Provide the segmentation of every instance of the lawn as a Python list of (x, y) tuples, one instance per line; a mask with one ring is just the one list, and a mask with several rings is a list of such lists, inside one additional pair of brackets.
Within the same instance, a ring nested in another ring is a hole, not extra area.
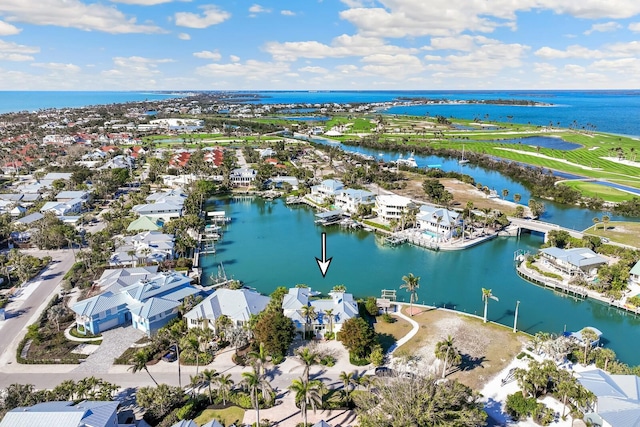
[(384, 351), (388, 350), (393, 344), (408, 333), (411, 329), (411, 325), (405, 320), (397, 317), (392, 318), (396, 321), (392, 323), (388, 323), (383, 320), (381, 316), (377, 316), (374, 326), (375, 331), (378, 335), (379, 340), (382, 346)]
[(615, 242), (635, 247), (640, 247), (640, 222), (607, 222), (607, 230), (603, 229), (604, 224), (600, 222), (595, 229), (593, 225), (585, 230), (584, 231), (585, 234), (589, 234), (607, 238), (614, 242)]
[(214, 419), (216, 419), (226, 426), (229, 426), (233, 424), (238, 425), (242, 424), (245, 412), (245, 410), (237, 406), (234, 406), (223, 409), (216, 410), (212, 409), (205, 409), (199, 416), (194, 419), (194, 421), (199, 427)]
[(608, 202), (612, 202), (617, 203), (630, 200), (635, 196), (631, 194), (611, 187), (591, 182), (577, 181), (563, 182), (562, 185), (569, 186), (578, 190), (584, 195), (588, 197), (599, 197)]
[(490, 323), (484, 324), (481, 319), (441, 310), (426, 309), (412, 318), (420, 324), (420, 329), (414, 337), (396, 351), (395, 356), (410, 355), (419, 358), (419, 366), (426, 370), (432, 365), (435, 359), (434, 352), (436, 342), (446, 339), (450, 334), (454, 339), (454, 344), (463, 356), (462, 369), (454, 373), (448, 375), (448, 378), (456, 379), (470, 387), (477, 390), (481, 389), (486, 382), (505, 368), (522, 349), (523, 343), (527, 340), (526, 335), (519, 333), (515, 334), (508, 328)]

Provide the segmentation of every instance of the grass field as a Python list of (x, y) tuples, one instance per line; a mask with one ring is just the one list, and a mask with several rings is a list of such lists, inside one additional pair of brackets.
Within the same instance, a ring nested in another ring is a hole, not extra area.
[(612, 202), (617, 203), (630, 200), (634, 197), (632, 194), (610, 187), (592, 182), (574, 181), (561, 183), (564, 185), (577, 189), (583, 194), (588, 197), (599, 197), (608, 202)]
[(585, 230), (584, 233), (606, 238), (614, 242), (615, 242), (636, 247), (640, 247), (640, 222), (608, 222), (606, 230), (602, 228), (604, 224), (601, 221), (596, 228), (592, 226)]
[(242, 424), (245, 412), (245, 409), (234, 406), (227, 408), (218, 410), (208, 409), (204, 410), (199, 416), (194, 419), (194, 421), (199, 427), (214, 419), (216, 419), (226, 426), (229, 426), (233, 424), (238, 425)]
[(508, 328), (490, 323), (484, 324), (480, 319), (441, 310), (426, 309), (412, 318), (421, 325), (418, 332), (412, 339), (397, 350), (395, 355), (399, 356), (404, 353), (418, 358), (427, 366), (433, 365), (435, 344), (451, 335), (454, 339), (455, 346), (463, 356), (463, 369), (448, 376), (459, 381), (476, 390), (481, 389), (486, 382), (505, 368), (522, 349), (523, 342), (527, 340), (526, 336), (520, 333), (515, 334)]
[(394, 317), (395, 322), (391, 323), (388, 323), (383, 320), (381, 316), (377, 316), (374, 327), (384, 351), (388, 350), (395, 342), (407, 334), (411, 329), (411, 325), (406, 321), (400, 318)]

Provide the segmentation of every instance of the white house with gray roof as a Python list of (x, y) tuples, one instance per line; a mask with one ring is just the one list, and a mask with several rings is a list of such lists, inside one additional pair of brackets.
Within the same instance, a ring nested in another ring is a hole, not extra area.
[(178, 189), (168, 190), (163, 192), (159, 192), (151, 194), (146, 198), (147, 203), (134, 206), (132, 209), (135, 213), (141, 216), (147, 216), (156, 219), (160, 218), (167, 222), (173, 218), (177, 218), (182, 216), (183, 206), (187, 196), (179, 187)]
[(596, 396), (596, 403), (591, 412), (585, 412), (584, 420), (603, 427), (636, 427), (640, 425), (640, 377), (633, 375), (611, 375), (599, 369), (595, 369), (578, 373), (578, 382)]
[(344, 186), (342, 182), (338, 180), (331, 179), (327, 179), (322, 181), (319, 185), (315, 185), (311, 187), (311, 192), (309, 196), (311, 199), (317, 203), (324, 203), (328, 198), (337, 196), (340, 191), (343, 190)]
[(133, 236), (126, 236), (122, 239), (122, 243), (118, 245), (109, 260), (109, 264), (113, 266), (134, 266), (141, 261), (144, 263), (159, 263), (168, 259), (173, 259), (174, 255), (174, 236), (171, 234), (165, 234), (158, 231), (145, 231)]
[(608, 263), (607, 259), (597, 254), (589, 248), (579, 248), (563, 249), (555, 247), (550, 247), (539, 250), (541, 255), (548, 264), (563, 273), (573, 275), (577, 274), (591, 276), (597, 274), (597, 268)]
[(191, 310), (184, 315), (187, 320), (187, 325), (190, 329), (195, 327), (208, 328), (216, 332), (216, 320), (223, 315), (229, 318), (235, 326), (241, 326), (248, 322), (252, 314), (256, 315), (263, 311), (268, 305), (270, 298), (248, 289), (233, 289), (219, 288)]
[(435, 237), (440, 240), (445, 240), (450, 239), (455, 236), (456, 228), (461, 224), (458, 213), (445, 208), (423, 205), (420, 208), (416, 216), (417, 225), (419, 229), (435, 234)]
[(123, 427), (134, 426), (130, 424), (118, 424), (117, 411), (120, 402), (106, 401), (84, 401), (76, 404), (70, 401), (56, 401), (39, 403), (30, 407), (18, 407), (9, 411), (0, 422), (0, 427), (51, 427), (55, 426), (66, 427)]
[(338, 191), (338, 192), (335, 196), (335, 205), (344, 211), (350, 213), (356, 213), (360, 205), (374, 205), (376, 196), (375, 194), (366, 190), (359, 190), (346, 188)]
[(131, 285), (118, 288), (112, 284), (109, 289), (101, 294), (78, 302), (71, 307), (76, 314), (76, 321), (78, 332), (95, 334), (118, 326), (131, 324), (136, 328), (149, 336), (177, 315), (180, 304), (186, 297), (198, 294), (199, 290), (190, 285), (191, 279), (177, 272), (161, 272), (141, 279)]
[[(339, 332), (344, 322), (350, 319), (358, 316), (358, 306), (351, 293), (333, 291), (329, 293), (330, 299), (310, 299), (310, 297), (317, 295), (310, 288), (302, 287), (299, 288), (290, 288), (288, 294), (284, 296), (282, 304), (284, 315), (292, 319), (297, 331), (304, 332), (306, 328), (311, 329), (315, 332), (316, 336), (322, 336), (332, 328), (335, 333)], [(310, 319), (311, 325), (307, 325), (307, 319), (303, 316), (302, 309), (303, 306), (310, 306), (314, 308), (315, 315), (315, 319)], [(331, 316), (328, 315), (328, 310), (331, 310)]]

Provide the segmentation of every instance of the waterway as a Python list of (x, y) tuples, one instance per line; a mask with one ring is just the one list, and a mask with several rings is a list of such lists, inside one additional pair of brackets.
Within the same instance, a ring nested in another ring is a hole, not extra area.
[[(228, 274), (267, 295), (279, 286), (291, 287), (302, 282), (321, 292), (328, 292), (335, 284), (345, 284), (349, 292), (359, 297), (380, 295), (382, 289), (396, 289), (400, 300), (408, 301), (408, 293), (398, 289), (403, 275), (411, 272), (421, 277), (418, 302), (482, 315), (481, 288), (490, 288), (500, 301), (489, 301), (489, 320), (513, 326), (516, 301), (520, 301), (518, 329), (531, 333), (545, 331), (558, 333), (564, 330), (577, 330), (589, 324), (603, 331), (605, 345), (613, 349), (622, 361), (632, 364), (640, 364), (640, 357), (635, 344), (640, 336), (640, 318), (592, 300), (577, 300), (531, 284), (518, 277), (514, 269), (513, 254), (519, 249), (535, 252), (542, 243), (542, 237), (525, 234), (519, 238), (499, 238), (467, 250), (452, 252), (435, 252), (407, 245), (392, 248), (382, 245), (379, 237), (364, 231), (345, 231), (336, 226), (322, 228), (314, 224), (314, 212), (308, 207), (288, 207), (280, 200), (273, 201), (224, 199), (209, 201), (233, 218), (217, 248), (217, 253), (203, 259), (204, 274), (209, 278), (221, 262)], [(320, 254), (320, 234), (327, 231), (327, 255), (333, 258), (326, 278), (322, 278), (315, 260)]]

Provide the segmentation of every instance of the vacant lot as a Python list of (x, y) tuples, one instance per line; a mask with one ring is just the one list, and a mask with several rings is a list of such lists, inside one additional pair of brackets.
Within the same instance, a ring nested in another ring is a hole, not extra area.
[(607, 238), (613, 242), (621, 243), (623, 244), (632, 246), (637, 248), (640, 247), (640, 223), (636, 222), (607, 222), (605, 231), (604, 224), (600, 222), (600, 223), (585, 230), (584, 233)]
[[(510, 329), (490, 323), (485, 324), (479, 319), (442, 310), (425, 309), (420, 314), (416, 314), (413, 319), (420, 324), (420, 329), (416, 336), (396, 351), (395, 355), (398, 363), (416, 363), (416, 371), (424, 374), (441, 375), (442, 367), (434, 355), (436, 343), (445, 339), (449, 336), (453, 336), (455, 346), (462, 355), (461, 369), (447, 377), (456, 379), (474, 389), (481, 389), (486, 382), (504, 369), (521, 350), (527, 339), (526, 335), (520, 333), (514, 334)], [(406, 362), (407, 359), (414, 359), (410, 362)]]

